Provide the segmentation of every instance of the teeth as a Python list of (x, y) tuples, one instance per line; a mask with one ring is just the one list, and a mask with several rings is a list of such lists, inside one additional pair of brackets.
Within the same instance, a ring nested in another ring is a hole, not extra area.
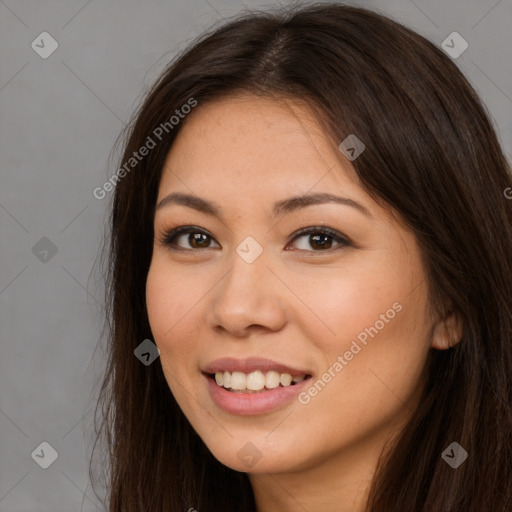
[(256, 392), (265, 389), (274, 389), (280, 386), (287, 387), (293, 384), (301, 382), (305, 379), (305, 375), (292, 377), (289, 373), (280, 373), (276, 371), (269, 371), (265, 374), (258, 370), (247, 374), (240, 372), (219, 372), (215, 373), (215, 380), (218, 385), (227, 389), (245, 392)]
[(241, 372), (233, 372), (231, 375), (231, 383), (230, 385), (231, 389), (238, 390), (242, 390), (246, 389), (247, 379), (246, 374), (245, 374)]
[(265, 377), (265, 387), (269, 389), (273, 389), (278, 387), (280, 384), (280, 375), (278, 372), (274, 371), (268, 371)]
[(246, 384), (246, 388), (249, 390), (258, 391), (264, 388), (266, 383), (266, 378), (261, 371), (256, 371), (247, 375)]
[(290, 375), (291, 374), (283, 373), (280, 378), (280, 384), (285, 387), (286, 387), (290, 385), (292, 381), (292, 376)]

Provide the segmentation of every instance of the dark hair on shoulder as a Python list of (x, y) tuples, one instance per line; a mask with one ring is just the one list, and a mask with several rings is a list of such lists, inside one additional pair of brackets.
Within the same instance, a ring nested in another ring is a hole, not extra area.
[[(111, 207), (107, 238), (109, 243), (106, 266), (107, 292), (108, 361), (96, 412), (100, 417), (96, 442), (105, 447), (109, 512), (131, 512), (195, 510), (246, 512), (256, 510), (248, 475), (232, 470), (216, 460), (190, 425), (171, 393), (159, 363), (143, 366), (132, 352), (145, 338), (152, 338), (145, 302), (145, 285), (153, 248), (153, 216), (163, 164), (177, 134), (187, 119), (171, 128), (168, 121), (182, 105), (201, 105), (239, 92), (307, 101), (336, 145), (353, 133), (366, 144), (365, 152), (352, 163), (363, 186), (375, 199), (397, 211), (414, 233), (421, 248), (433, 308), (441, 313), (456, 312), (464, 327), (460, 343), (446, 351), (431, 350), (428, 361), (429, 380), (419, 406), (387, 456), (381, 460), (371, 488), (367, 512), (510, 512), (512, 508), (512, 203), (503, 192), (512, 186), (512, 170), (501, 148), (487, 110), (457, 65), (439, 48), (414, 31), (380, 13), (357, 7), (331, 3), (288, 8), (281, 11), (246, 13), (204, 34), (173, 60), (147, 94), (126, 131), (121, 166), (125, 165), (160, 125), (167, 126), (154, 148), (117, 182)], [(456, 440), (470, 455), (455, 471), (440, 457), (444, 449)]]

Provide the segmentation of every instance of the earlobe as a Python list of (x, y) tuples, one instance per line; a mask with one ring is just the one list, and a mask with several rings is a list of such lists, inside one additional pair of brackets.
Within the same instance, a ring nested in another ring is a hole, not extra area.
[(439, 350), (445, 350), (453, 347), (460, 342), (462, 335), (462, 323), (459, 315), (454, 312), (450, 312), (444, 319), (439, 319), (433, 330), (432, 341), (432, 348)]

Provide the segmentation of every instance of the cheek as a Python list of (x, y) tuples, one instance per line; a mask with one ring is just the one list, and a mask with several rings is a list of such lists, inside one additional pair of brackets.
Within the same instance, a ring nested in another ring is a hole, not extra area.
[(424, 297), (422, 289), (399, 301), (392, 301), (396, 296), (377, 298), (365, 302), (366, 307), (356, 311), (355, 300), (338, 316), (336, 340), (325, 340), (321, 347), (327, 366), (320, 380), (331, 380), (317, 396), (318, 403), (313, 407), (328, 411), (335, 402), (344, 410), (358, 413), (344, 420), (354, 428), (391, 421), (400, 409), (414, 406), (409, 401), (415, 399), (422, 383), (422, 376), (429, 348), (429, 331), (420, 323)]
[[(355, 270), (350, 272), (345, 269), (330, 269), (324, 276), (317, 275), (313, 277), (290, 276), (289, 280), (294, 283), (294, 292), (307, 307), (308, 311), (301, 305), (305, 312), (301, 320), (304, 329), (309, 331), (308, 339), (320, 342), (324, 351), (339, 350), (360, 334), (363, 339), (367, 329), (377, 324), (378, 330), (389, 331), (389, 326), (400, 313), (396, 312), (411, 289), (405, 282), (403, 276), (393, 275), (388, 271), (378, 270), (375, 264), (370, 271), (361, 266)], [(297, 299), (291, 298), (292, 304), (297, 303)]]
[(190, 415), (190, 393), (193, 388), (189, 378), (198, 371), (193, 363), (202, 337), (194, 332), (199, 322), (194, 319), (194, 306), (205, 292), (186, 284), (176, 271), (168, 264), (156, 258), (152, 263), (149, 270), (146, 283), (146, 301), (149, 321), (154, 341), (160, 351), (160, 361), (165, 378), (171, 391), (179, 405), (186, 415)]
[[(313, 309), (322, 322), (311, 320), (303, 325), (325, 365), (320, 371), (329, 382), (318, 395), (318, 406), (329, 408), (335, 403), (361, 411), (362, 416), (386, 415), (397, 406), (401, 406), (415, 394), (420, 384), (429, 348), (429, 327), (424, 319), (428, 297), (425, 281), (417, 268), (405, 263), (391, 265), (382, 254), (376, 254), (371, 265), (361, 265), (356, 273), (339, 273), (338, 279), (302, 288), (306, 294), (304, 302), (314, 305)], [(322, 328), (323, 335), (319, 337), (318, 325), (328, 326), (328, 330)]]
[(180, 275), (179, 271), (160, 256), (156, 256), (151, 263), (146, 282), (146, 301), (149, 319), (153, 334), (162, 341), (173, 336), (174, 332), (187, 317), (201, 296), (202, 292), (196, 285)]
[[(200, 336), (195, 336), (194, 327), (198, 323), (193, 321), (194, 307), (202, 295), (201, 291), (193, 286), (187, 286), (177, 272), (157, 259), (151, 265), (148, 273), (146, 285), (146, 301), (149, 321), (154, 340), (161, 352), (161, 358), (163, 369), (167, 369), (182, 368), (182, 364), (196, 347), (193, 340), (200, 340)], [(182, 336), (186, 329), (186, 338)], [(185, 338), (187, 343), (180, 343)]]

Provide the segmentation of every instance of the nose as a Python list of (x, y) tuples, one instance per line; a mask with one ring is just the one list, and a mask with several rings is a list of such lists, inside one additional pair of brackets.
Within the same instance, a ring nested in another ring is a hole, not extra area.
[(252, 330), (263, 331), (277, 331), (283, 328), (286, 322), (285, 293), (286, 291), (282, 284), (268, 267), (268, 262), (264, 252), (252, 263), (247, 262), (234, 251), (231, 267), (212, 291), (212, 299), (208, 310), (207, 325), (214, 330), (227, 332), (236, 337), (249, 337)]

